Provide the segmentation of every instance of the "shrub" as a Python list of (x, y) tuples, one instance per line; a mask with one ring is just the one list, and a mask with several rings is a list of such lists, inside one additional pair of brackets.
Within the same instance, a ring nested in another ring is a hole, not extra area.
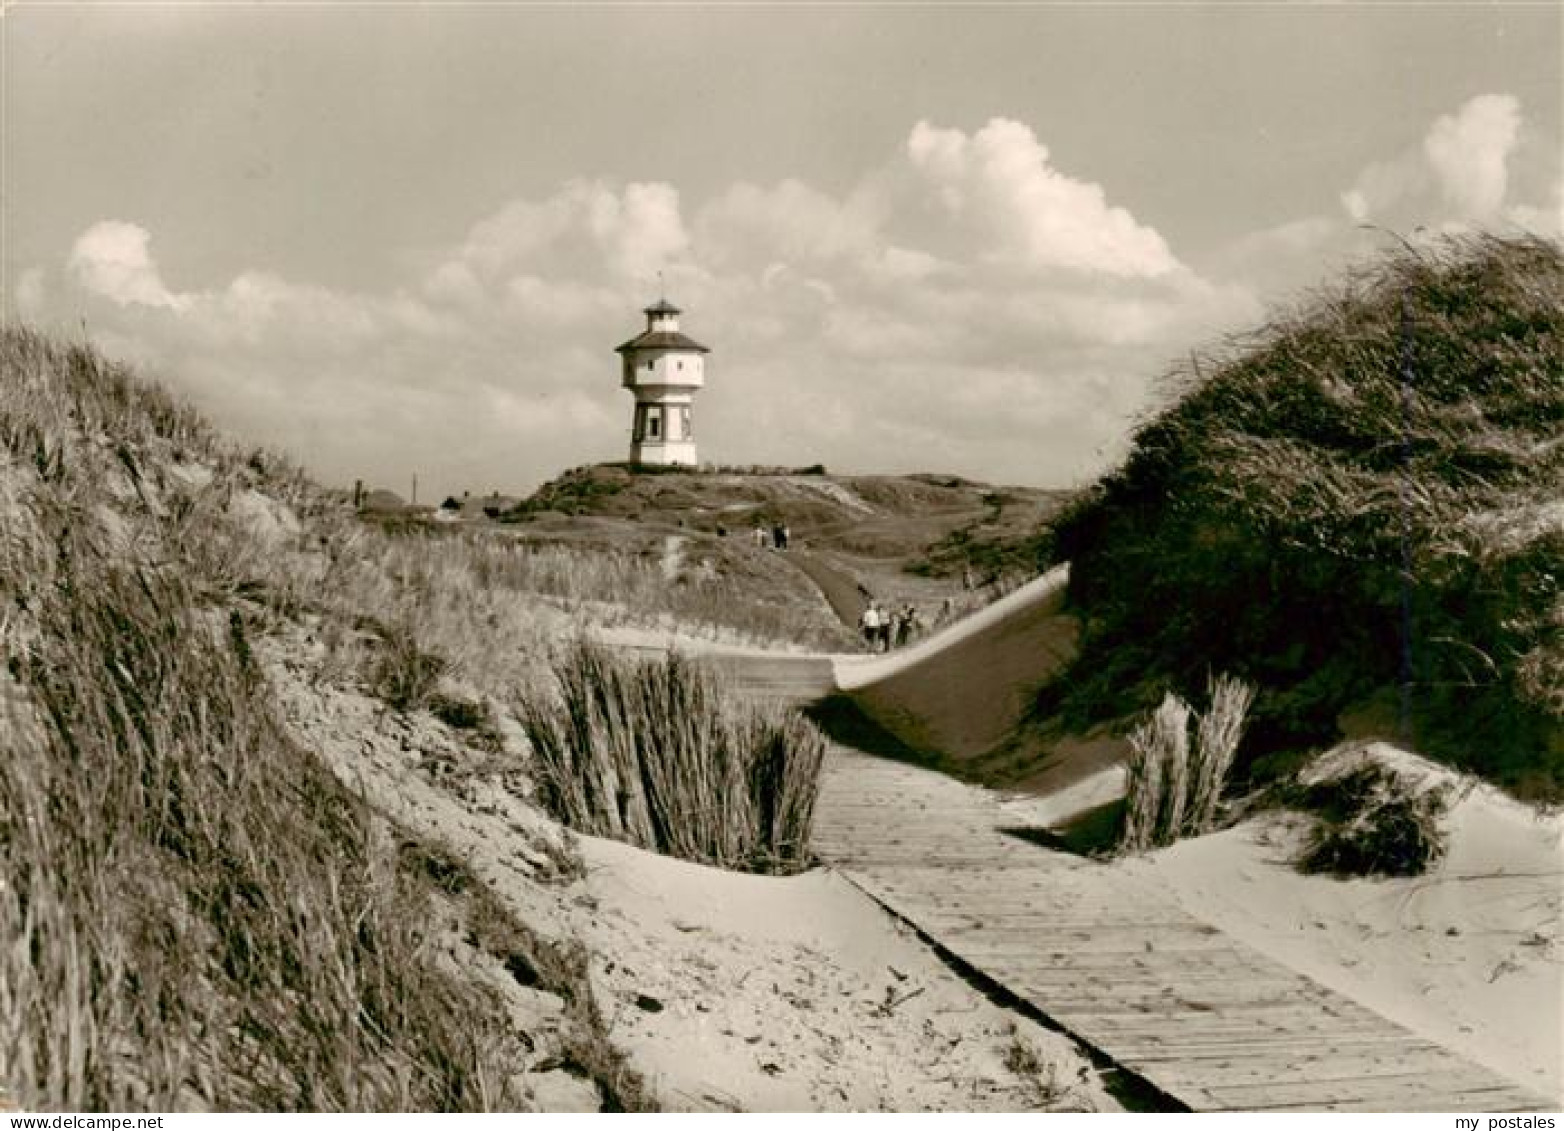
[(1300, 788), (1292, 798), (1295, 804), (1316, 814), (1317, 822), (1297, 863), (1300, 871), (1345, 876), (1410, 876), (1423, 874), (1444, 852), (1445, 838), (1439, 821), (1448, 808), (1449, 789), (1439, 787), (1417, 792), (1396, 774), (1370, 761), (1337, 776)]
[(503, 747), (503, 740), (497, 726), (493, 711), (487, 702), (436, 691), (428, 697), (427, 706), (431, 714), (453, 729), (467, 732), (466, 740), (469, 744), (490, 752), (499, 752)]
[(552, 667), (560, 695), (557, 702), (523, 699), (518, 710), (537, 759), (540, 800), (570, 827), (692, 860), (740, 870), (786, 872), (805, 867), (825, 741), (817, 729), (794, 710), (743, 703), (729, 698), (712, 670), (675, 652), (663, 659), (623, 660), (595, 644), (579, 639), (557, 657)]

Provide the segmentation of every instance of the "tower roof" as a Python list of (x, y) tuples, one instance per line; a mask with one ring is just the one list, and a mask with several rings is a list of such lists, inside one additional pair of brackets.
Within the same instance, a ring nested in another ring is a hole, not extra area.
[(644, 314), (651, 315), (667, 314), (676, 315), (682, 313), (681, 309), (670, 303), (666, 298), (660, 298), (657, 302), (643, 310)]
[(681, 332), (660, 330), (649, 330), (617, 347), (615, 352), (624, 353), (641, 349), (678, 349), (706, 353), (710, 352), (709, 348), (697, 342)]

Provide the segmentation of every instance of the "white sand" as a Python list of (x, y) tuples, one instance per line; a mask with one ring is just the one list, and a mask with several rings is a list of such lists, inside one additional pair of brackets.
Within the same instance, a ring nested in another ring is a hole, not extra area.
[(1303, 820), (1275, 813), (1117, 865), (1174, 893), (1187, 910), (1263, 952), (1421, 1034), (1557, 1101), (1564, 1095), (1564, 815), (1539, 813), (1493, 789), (1388, 746), (1376, 745), (1371, 754), (1433, 781), (1450, 781), (1464, 793), (1444, 822), (1449, 835), (1447, 855), (1422, 877), (1342, 880), (1298, 873), (1291, 865), (1303, 830)]
[[(588, 865), (587, 900), (578, 900), (577, 928), (596, 956), (593, 966), (604, 1000), (617, 1002), (611, 1033), (666, 1106), (676, 1109), (970, 1111), (1114, 1108), (1064, 1039), (990, 1002), (950, 970), (912, 933), (834, 872), (824, 870), (787, 878), (740, 875), (668, 859), (605, 840), (580, 838)], [(1017, 1041), (1024, 1042), (1046, 1066), (1041, 1076), (1013, 1071), (1006, 1058)]]

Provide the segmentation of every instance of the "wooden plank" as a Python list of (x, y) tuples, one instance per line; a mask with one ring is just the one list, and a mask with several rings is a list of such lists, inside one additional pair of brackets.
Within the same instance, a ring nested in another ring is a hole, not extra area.
[(1113, 961), (1088, 955), (1072, 955), (1069, 961), (1035, 957), (1003, 963), (1007, 975), (1018, 983), (1041, 993), (1057, 992), (1079, 984), (1096, 982), (1119, 986), (1132, 993), (1147, 986), (1181, 984), (1199, 987), (1215, 983), (1237, 982), (1286, 984), (1297, 993), (1303, 993), (1310, 984), (1294, 973), (1280, 968), (1200, 961), (1200, 954), (1184, 955), (1154, 953), (1136, 957), (1131, 961)]
[(1319, 1009), (1279, 1007), (1268, 1010), (1242, 1013), (1192, 1010), (1175, 1013), (1126, 1010), (1107, 1012), (1100, 1009), (1049, 1012), (1055, 1017), (1073, 1027), (1114, 1035), (1117, 1040), (1140, 1045), (1152, 1043), (1160, 1036), (1171, 1048), (1178, 1039), (1209, 1042), (1279, 1034), (1317, 1036), (1335, 1034), (1373, 1034), (1384, 1030), (1388, 1023), (1371, 1015), (1364, 1017), (1336, 1016)]
[(924, 893), (934, 901), (930, 914), (958, 916), (979, 912), (1007, 915), (1034, 915), (1047, 922), (1060, 926), (1083, 924), (1096, 925), (1117, 920), (1128, 923), (1193, 923), (1192, 918), (1173, 905), (1160, 900), (1140, 907), (1110, 899), (1083, 896), (1072, 877), (1061, 875), (1034, 876), (1020, 869), (1007, 869), (995, 890), (963, 894), (954, 893), (941, 897), (927, 880), (909, 881), (890, 871), (878, 878), (885, 887), (910, 896)]
[(1159, 1061), (1182, 1062), (1249, 1060), (1262, 1064), (1273, 1058), (1287, 1060), (1293, 1055), (1325, 1055), (1335, 1052), (1348, 1052), (1369, 1056), (1393, 1050), (1415, 1049), (1421, 1047), (1414, 1041), (1409, 1042), (1405, 1033), (1396, 1029), (1378, 1029), (1359, 1033), (1332, 1033), (1324, 1038), (1302, 1038), (1295, 1034), (1276, 1033), (1247, 1036), (1242, 1041), (1227, 1039), (1216, 1041), (1191, 1039), (1153, 1040), (1137, 1043), (1131, 1038), (1116, 1041), (1115, 1049), (1124, 1060), (1147, 1065)]
[(942, 941), (1002, 958), (1011, 957), (1024, 961), (1080, 962), (1097, 965), (1116, 959), (1127, 964), (1137, 957), (1167, 955), (1205, 956), (1215, 962), (1224, 956), (1235, 966), (1247, 960), (1234, 952), (1232, 940), (1189, 930), (1144, 931), (1131, 928), (1113, 928), (1095, 935), (1091, 932), (1001, 929), (985, 926), (981, 929), (961, 931), (946, 929), (938, 933)]
[(951, 829), (941, 830), (938, 835), (888, 828), (883, 830), (870, 830), (858, 829), (844, 832), (844, 836), (851, 838), (851, 851), (860, 855), (893, 848), (905, 853), (916, 853), (908, 859), (927, 864), (927, 853), (958, 848), (963, 854), (983, 857), (997, 864), (1013, 865), (1017, 863), (1014, 853), (1006, 851), (1004, 847), (984, 843), (976, 830)]
[(1364, 1056), (1363, 1050), (1312, 1053), (1294, 1058), (1281, 1054), (1265, 1057), (1235, 1055), (1224, 1061), (1138, 1062), (1143, 1069), (1154, 1064), (1159, 1082), (1177, 1081), (1181, 1086), (1206, 1087), (1236, 1087), (1250, 1085), (1313, 1083), (1347, 1080), (1370, 1080), (1382, 1077), (1421, 1076), (1432, 1088), (1464, 1068), (1463, 1061), (1439, 1047), (1394, 1045)]
[(1487, 1070), (1469, 1070), (1432, 1079), (1422, 1073), (1347, 1079), (1243, 1085), (1206, 1084), (1197, 1089), (1218, 1107), (1223, 1109), (1256, 1110), (1282, 1106), (1366, 1105), (1366, 1109), (1411, 1110), (1409, 1105), (1426, 1104), (1437, 1098), (1436, 1110), (1472, 1110), (1470, 1098), (1487, 1097), (1512, 1102), (1525, 1094)]
[(1228, 984), (1209, 982), (1196, 986), (1171, 981), (1143, 988), (1129, 989), (1105, 981), (1083, 984), (1046, 993), (1033, 992), (1033, 987), (1027, 986), (1027, 996), (1051, 1013), (1104, 1012), (1104, 1006), (1113, 1005), (1126, 1012), (1230, 1012), (1238, 1010), (1270, 1009), (1300, 1000), (1296, 986), (1290, 983), (1247, 983)]
[[(912, 890), (939, 892), (954, 906), (962, 907), (1024, 900), (1036, 896), (1054, 898), (1067, 897), (1082, 908), (1110, 907), (1125, 895), (1125, 888), (1115, 885), (1101, 887), (1090, 873), (1060, 858), (1008, 852), (1004, 855), (1008, 866), (981, 884), (965, 888), (951, 888), (942, 869), (914, 866), (911, 862), (884, 870), (880, 877), (887, 882), (905, 885)], [(1170, 901), (1160, 897), (1151, 901), (1152, 906), (1168, 905)]]

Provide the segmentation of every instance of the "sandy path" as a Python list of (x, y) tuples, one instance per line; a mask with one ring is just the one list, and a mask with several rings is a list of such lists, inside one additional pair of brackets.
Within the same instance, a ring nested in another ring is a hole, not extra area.
[(881, 656), (838, 658), (835, 665), (837, 681), (867, 716), (910, 749), (957, 773), (971, 773), (998, 757), (1015, 766), (1032, 767), (1030, 788), (1052, 793), (1089, 777), (1121, 759), (1125, 744), (1114, 739), (1047, 741), (1025, 722), (1039, 687), (1066, 665), (1077, 650), (1078, 622), (1064, 609), (1068, 567), (1060, 567), (911, 647)]
[(817, 587), (838, 618), (847, 627), (857, 631), (860, 616), (867, 602), (856, 581), (851, 576), (829, 564), (818, 554), (804, 550), (788, 550), (786, 559), (807, 576)]

